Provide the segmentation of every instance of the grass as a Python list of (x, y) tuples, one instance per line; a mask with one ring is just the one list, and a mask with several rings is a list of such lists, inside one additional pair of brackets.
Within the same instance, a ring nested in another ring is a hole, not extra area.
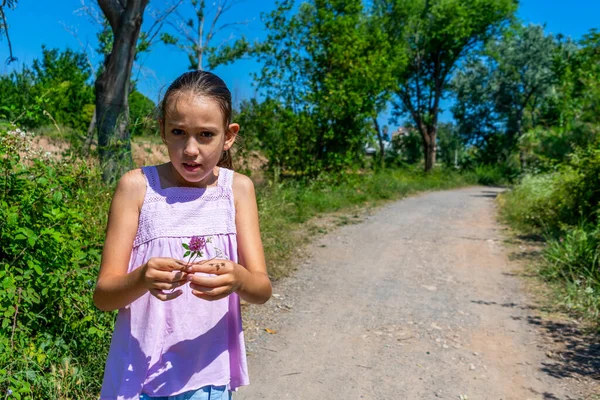
[(539, 254), (529, 260), (535, 270), (539, 280), (544, 282), (550, 289), (551, 302), (555, 308), (590, 325), (593, 329), (600, 330), (599, 320), (600, 314), (600, 226), (583, 222), (575, 226), (561, 223), (561, 211), (571, 201), (560, 186), (556, 184), (556, 175), (527, 177), (514, 190), (499, 197), (500, 218), (520, 234), (537, 238), (542, 240), (543, 246)]

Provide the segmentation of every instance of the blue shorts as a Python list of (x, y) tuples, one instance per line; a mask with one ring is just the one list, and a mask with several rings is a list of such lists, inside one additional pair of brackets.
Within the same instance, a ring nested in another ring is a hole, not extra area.
[(208, 386), (195, 390), (182, 393), (178, 395), (159, 397), (151, 397), (144, 393), (141, 393), (140, 400), (231, 400), (232, 396), (231, 391), (227, 390), (227, 386)]

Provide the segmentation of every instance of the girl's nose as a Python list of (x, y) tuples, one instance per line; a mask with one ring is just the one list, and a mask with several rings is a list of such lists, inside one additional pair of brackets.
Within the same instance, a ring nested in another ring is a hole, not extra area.
[(199, 144), (193, 136), (190, 136), (186, 143), (184, 150), (184, 153), (188, 156), (197, 156), (199, 153)]

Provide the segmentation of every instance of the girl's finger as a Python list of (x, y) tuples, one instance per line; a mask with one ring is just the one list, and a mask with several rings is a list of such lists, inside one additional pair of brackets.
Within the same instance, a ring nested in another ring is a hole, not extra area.
[(167, 301), (172, 300), (178, 297), (182, 294), (182, 293), (181, 289), (171, 293), (165, 293), (160, 290), (154, 289), (150, 289), (149, 291), (153, 296), (162, 301)]
[(178, 281), (176, 282), (171, 282), (173, 283), (165, 282), (155, 282), (153, 285), (153, 289), (164, 290), (172, 290), (186, 283), (186, 281)]
[(188, 268), (186, 272), (190, 273), (197, 272), (201, 272), (211, 274), (225, 274), (228, 270), (226, 261), (218, 260), (208, 260), (201, 264), (193, 264)]
[(169, 282), (186, 281), (187, 273), (179, 271), (178, 272), (172, 271), (157, 271), (152, 274), (152, 279), (156, 282)]
[(215, 288), (223, 286), (228, 286), (231, 280), (226, 276), (222, 275), (218, 276), (211, 276), (188, 274), (187, 280), (192, 284), (203, 287), (210, 288)]
[(171, 270), (185, 271), (188, 267), (190, 265), (186, 262), (181, 260), (172, 260), (172, 263), (171, 261), (170, 265)]
[(231, 293), (230, 289), (225, 287), (219, 288), (207, 288), (195, 285), (190, 285), (192, 289), (192, 294), (200, 298), (211, 300), (217, 300), (223, 298), (227, 296)]

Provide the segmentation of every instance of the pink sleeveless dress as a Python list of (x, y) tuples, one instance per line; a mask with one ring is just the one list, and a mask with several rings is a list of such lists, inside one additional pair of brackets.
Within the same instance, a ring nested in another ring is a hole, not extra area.
[[(187, 284), (180, 288), (184, 293), (174, 300), (163, 302), (147, 293), (126, 307), (119, 310), (104, 374), (101, 399), (138, 399), (142, 392), (152, 396), (170, 396), (197, 389), (209, 385), (226, 385), (230, 391), (249, 383), (239, 300), (235, 293), (223, 299), (211, 302), (196, 298)], [(219, 254), (237, 263), (237, 250), (234, 201), (232, 189), (233, 171), (220, 167), (217, 186), (208, 188), (173, 187), (162, 189), (156, 167), (142, 167), (147, 180), (147, 188), (129, 266), (129, 272), (146, 263), (152, 257), (170, 257), (183, 260), (184, 249), (182, 244), (189, 243), (191, 236), (212, 237), (211, 243), (207, 243), (203, 259), (211, 258)]]

